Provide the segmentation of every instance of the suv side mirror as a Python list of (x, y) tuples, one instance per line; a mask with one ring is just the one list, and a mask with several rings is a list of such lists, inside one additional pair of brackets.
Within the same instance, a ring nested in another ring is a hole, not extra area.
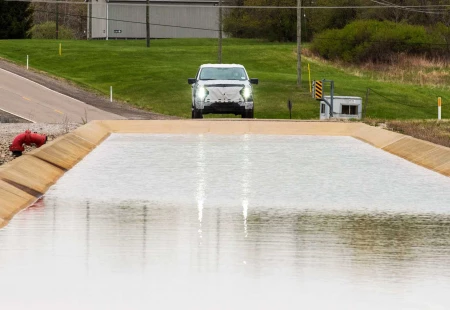
[(256, 78), (251, 78), (250, 81), (251, 84), (253, 84), (257, 85), (259, 82), (260, 81)]
[(191, 85), (196, 83), (196, 78), (188, 78), (188, 84)]

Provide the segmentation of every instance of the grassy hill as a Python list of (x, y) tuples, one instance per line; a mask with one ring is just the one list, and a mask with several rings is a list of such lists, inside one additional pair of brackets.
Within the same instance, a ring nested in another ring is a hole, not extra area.
[[(217, 59), (217, 39), (168, 39), (166, 40), (152, 40), (150, 49), (145, 47), (145, 41), (128, 40), (92, 41), (14, 40), (0, 40), (0, 56), (25, 66), (27, 54), (30, 58), (30, 67), (74, 82), (82, 87), (108, 96), (110, 85), (114, 90), (114, 98), (151, 111), (184, 117), (190, 117), (190, 87), (187, 83), (187, 78), (194, 77), (199, 66), (204, 63), (215, 63)], [(338, 67), (309, 57), (303, 57), (302, 70), (303, 87), (299, 89), (296, 85), (296, 45), (289, 43), (271, 43), (254, 40), (225, 39), (223, 49), (223, 63), (243, 63), (251, 77), (260, 78), (260, 84), (255, 86), (255, 118), (290, 118), (286, 103), (290, 98), (293, 103), (292, 117), (298, 119), (318, 119), (319, 103), (312, 99), (309, 92), (308, 63), (311, 69), (311, 79), (322, 79), (335, 80), (335, 95), (361, 96), (365, 101), (367, 89), (371, 89), (365, 115), (370, 118), (393, 119), (432, 119), (437, 117), (437, 96), (443, 97), (443, 118), (450, 117), (450, 108), (445, 108), (450, 99), (450, 89), (444, 86), (428, 85), (416, 85), (399, 80), (383, 81), (368, 72), (351, 70), (342, 66)], [(58, 54), (59, 43), (62, 43), (62, 56)]]

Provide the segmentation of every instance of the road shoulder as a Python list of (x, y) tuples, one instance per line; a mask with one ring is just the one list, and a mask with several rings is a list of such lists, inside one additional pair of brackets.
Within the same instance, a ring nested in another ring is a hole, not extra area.
[(55, 91), (78, 100), (105, 111), (119, 115), (131, 120), (162, 119), (178, 119), (177, 117), (169, 116), (142, 110), (133, 107), (127, 104), (119, 102), (110, 102), (109, 99), (85, 90), (63, 79), (53, 77), (44, 72), (40, 72), (33, 69), (28, 70), (21, 66), (10, 62), (0, 57), (0, 68), (8, 71), (28, 79)]

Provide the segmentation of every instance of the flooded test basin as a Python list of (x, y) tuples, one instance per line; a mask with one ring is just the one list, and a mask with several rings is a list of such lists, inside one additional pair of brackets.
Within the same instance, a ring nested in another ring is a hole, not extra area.
[(450, 247), (450, 183), (449, 179), (350, 137), (239, 135), (167, 135), (113, 134), (53, 186), (39, 203), (18, 215), (0, 234), (0, 266), (2, 302), (9, 310), (41, 306), (50, 309), (147, 309), (151, 307), (193, 309), (371, 309), (447, 309), (450, 305), (446, 293), (450, 288), (450, 268), (448, 262)]

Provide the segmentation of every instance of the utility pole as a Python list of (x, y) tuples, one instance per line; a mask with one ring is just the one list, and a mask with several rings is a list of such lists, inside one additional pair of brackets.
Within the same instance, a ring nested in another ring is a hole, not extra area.
[(56, 40), (58, 40), (59, 34), (58, 36), (59, 28), (58, 30), (59, 20), (59, 7), (58, 0), (57, 0), (56, 5), (56, 22), (55, 20), (56, 24)]
[(218, 52), (218, 63), (221, 64), (222, 62), (222, 24), (222, 0), (219, 0), (219, 33)]
[(147, 0), (146, 11), (146, 39), (147, 47), (150, 47), (150, 19), (149, 4), (149, 0)]
[(367, 88), (366, 95), (366, 99), (363, 109), (362, 114), (362, 118), (365, 118), (366, 114), (366, 110), (369, 102), (370, 88)]
[(302, 2), (301, 0), (297, 0), (297, 86), (301, 87), (301, 12)]
[(88, 19), (89, 17), (88, 28), (87, 39), (92, 39), (92, 0), (89, 0), (88, 9)]

